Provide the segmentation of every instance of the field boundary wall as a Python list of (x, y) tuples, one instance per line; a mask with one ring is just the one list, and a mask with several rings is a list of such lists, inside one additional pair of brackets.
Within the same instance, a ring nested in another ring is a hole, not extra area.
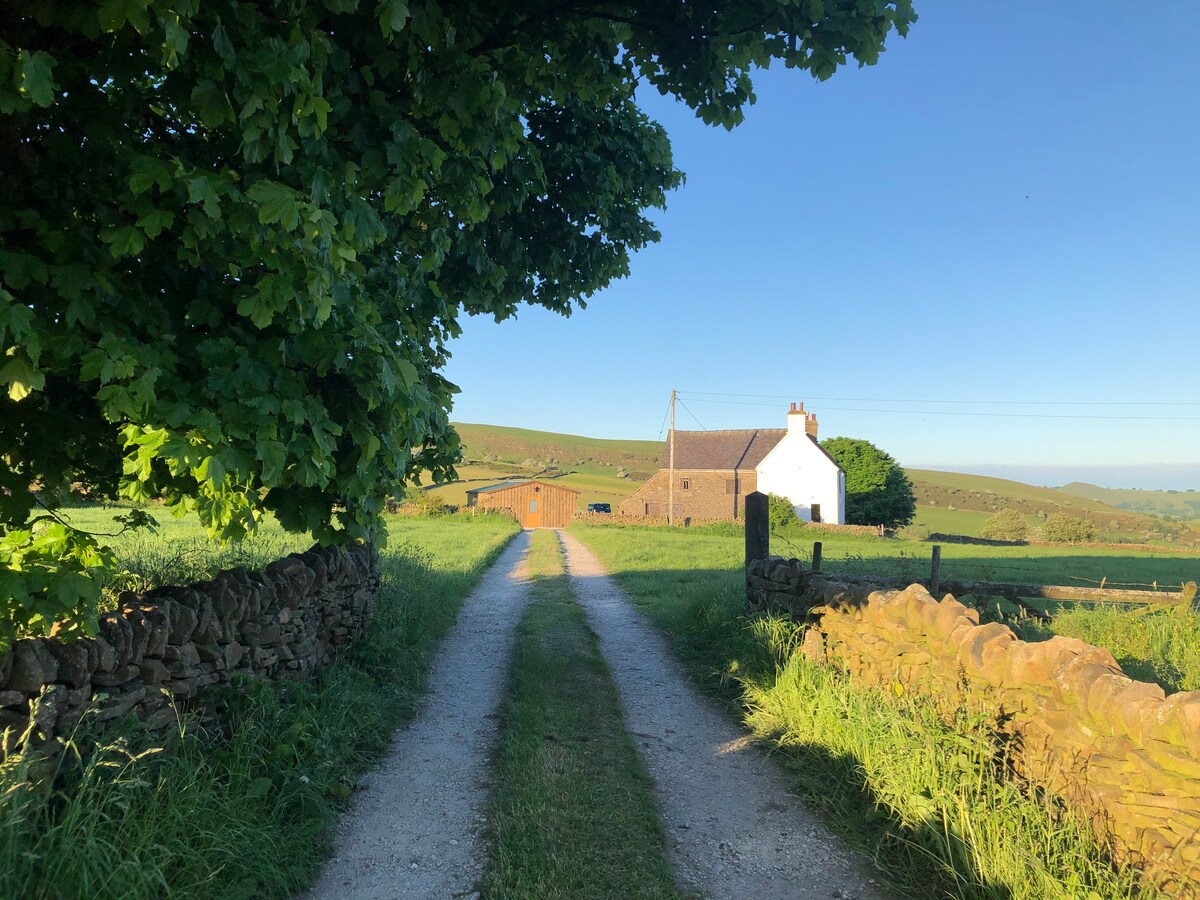
[(0, 659), (0, 758), (24, 746), (45, 747), (57, 736), (69, 734), (89, 708), (100, 722), (133, 715), (153, 728), (175, 721), (175, 702), (194, 699), (206, 686), (229, 683), (235, 676), (303, 680), (333, 661), (359, 636), (372, 613), (380, 581), (377, 553), (368, 545), (314, 549), (277, 560), (260, 571), (237, 569), (223, 572), (208, 582), (158, 588), (143, 595), (121, 594), (119, 609), (100, 616), (98, 635), (66, 642), (52, 637), (18, 640)]
[(1060, 635), (1043, 642), (1024, 642), (1003, 623), (980, 624), (978, 613), (947, 594), (940, 602), (918, 583), (899, 591), (804, 569), (798, 560), (771, 556), (747, 561), (747, 608), (781, 612), (808, 623), (801, 650), (809, 660), (839, 668), (859, 684), (931, 698), (950, 722), (958, 709), (987, 715), (1016, 775), (1064, 799), (1089, 821), (1098, 838), (1112, 848), (1116, 857), (1137, 864), (1156, 885), (1173, 896), (1200, 898), (1200, 692), (1180, 692), (1167, 697), (1161, 687), (1128, 678), (1109, 651)]

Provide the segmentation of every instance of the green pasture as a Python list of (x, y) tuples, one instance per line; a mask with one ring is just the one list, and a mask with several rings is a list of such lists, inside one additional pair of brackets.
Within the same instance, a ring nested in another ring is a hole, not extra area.
[(650, 473), (658, 468), (663, 446), (662, 441), (613, 440), (503, 426), (461, 423), (454, 423), (464, 446), (464, 459), (481, 460), (489, 457), (509, 463), (520, 464), (532, 459), (544, 465), (556, 460), (554, 464), (564, 471), (583, 471), (592, 474), (616, 473), (619, 467)]

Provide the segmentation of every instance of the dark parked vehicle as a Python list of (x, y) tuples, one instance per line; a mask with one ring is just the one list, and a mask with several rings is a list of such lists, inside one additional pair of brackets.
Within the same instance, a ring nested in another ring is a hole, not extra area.
[(594, 513), (611, 514), (612, 511), (610, 503), (589, 503), (587, 506), (587, 513)]

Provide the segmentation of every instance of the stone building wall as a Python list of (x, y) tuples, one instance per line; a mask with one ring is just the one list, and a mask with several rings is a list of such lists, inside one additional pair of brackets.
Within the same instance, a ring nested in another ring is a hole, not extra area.
[(206, 686), (229, 682), (234, 675), (302, 679), (329, 663), (358, 636), (372, 612), (379, 585), (378, 559), (372, 548), (362, 545), (345, 548), (317, 548), (273, 562), (260, 572), (225, 571), (212, 580), (183, 587), (162, 587), (144, 595), (122, 594), (120, 610), (101, 616), (98, 636), (65, 642), (52, 638), (19, 640), (0, 659), (0, 759), (27, 741), (37, 747), (75, 727), (86, 707), (94, 707), (99, 722), (134, 714), (153, 727), (174, 720), (170, 702), (192, 699)]
[(1100, 839), (1110, 841), (1119, 856), (1138, 864), (1156, 884), (1173, 896), (1200, 897), (1200, 692), (1182, 692), (1166, 697), (1161, 687), (1128, 678), (1109, 651), (1064, 636), (1037, 643), (1023, 642), (1003, 623), (979, 624), (978, 614), (948, 595), (938, 602), (919, 584), (900, 590), (885, 590), (868, 583), (850, 583), (803, 570), (796, 560), (753, 560), (746, 569), (750, 605), (811, 619), (802, 649), (810, 659), (839, 667), (863, 685), (893, 688), (898, 685), (931, 698), (948, 714), (964, 706), (994, 716), (999, 739), (1007, 745), (1020, 774), (1070, 802), (1089, 820)]
[[(675, 469), (675, 518), (686, 517), (707, 520), (732, 520), (744, 516), (745, 495), (756, 490), (757, 476), (753, 470), (738, 471), (689, 470)], [(661, 469), (620, 504), (619, 510), (622, 515), (636, 517), (665, 517), (667, 513), (669, 490), (669, 470)], [(686, 479), (688, 486), (686, 490), (682, 486)]]

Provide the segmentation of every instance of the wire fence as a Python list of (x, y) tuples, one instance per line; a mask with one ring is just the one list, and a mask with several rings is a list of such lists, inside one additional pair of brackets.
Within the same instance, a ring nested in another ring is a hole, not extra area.
[[(1070, 574), (1063, 570), (1060, 558), (1050, 558), (1025, 562), (1001, 559), (979, 558), (963, 560), (942, 556), (940, 560), (940, 581), (983, 582), (1014, 584), (1078, 586), (1103, 590), (1136, 590), (1174, 593), (1184, 588), (1185, 580), (1153, 579), (1149, 581), (1118, 580), (1105, 575), (1097, 577)], [(821, 556), (821, 569), (834, 574), (867, 575), (923, 581), (931, 577), (931, 554), (914, 552), (889, 555), (877, 555), (854, 551), (830, 551), (823, 549)], [(812, 544), (799, 544), (780, 534), (771, 533), (772, 552), (798, 559), (806, 565), (812, 565), (813, 553)]]

